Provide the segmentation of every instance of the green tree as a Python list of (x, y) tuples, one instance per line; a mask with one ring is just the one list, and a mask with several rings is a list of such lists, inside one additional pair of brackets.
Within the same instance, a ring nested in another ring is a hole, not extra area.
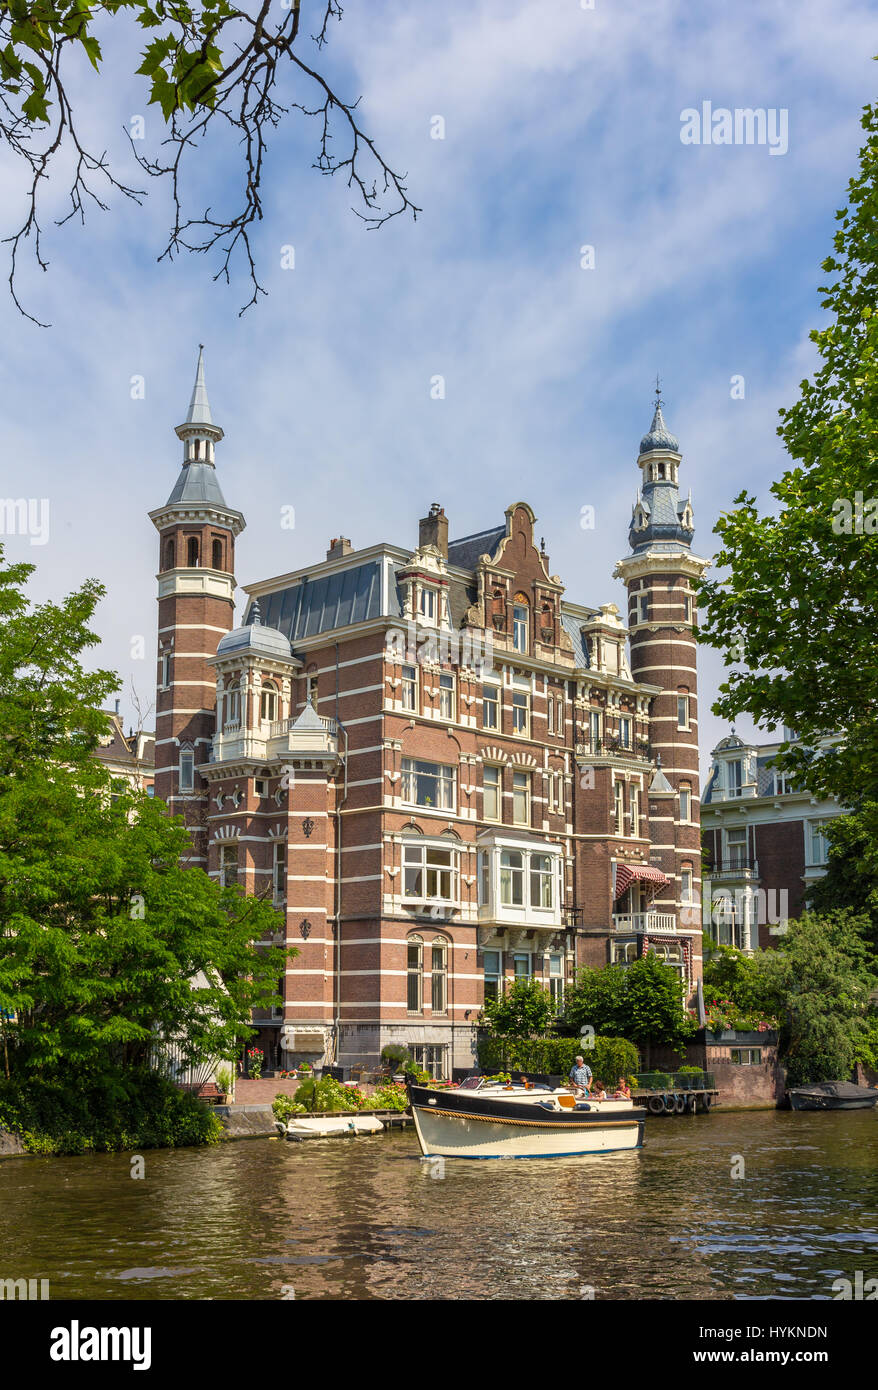
[(103, 590), (91, 582), (61, 603), (29, 607), (22, 588), (33, 566), (4, 566), (0, 550), (0, 778), (0, 1034), (3, 1074), (36, 1077), (143, 1068), (160, 1038), (177, 1045), (183, 1061), (233, 1056), (246, 1035), (252, 1006), (277, 1001), (276, 983), (285, 966), (286, 951), (258, 944), (276, 928), (277, 915), (269, 903), (217, 885), (202, 870), (180, 867), (190, 842), (183, 824), (147, 795), (115, 786), (91, 754), (107, 725), (98, 705), (119, 682), (109, 671), (86, 672), (82, 654), (97, 641), (88, 624)]
[(870, 850), (863, 869), (878, 886), (878, 740), (875, 698), (878, 675), (875, 617), (878, 607), (878, 259), (878, 106), (867, 106), (861, 119), (866, 135), (857, 176), (850, 180), (848, 206), (839, 213), (833, 253), (822, 264), (828, 280), (821, 289), (828, 322), (810, 335), (822, 360), (812, 380), (802, 381), (796, 404), (780, 413), (779, 433), (794, 464), (771, 489), (776, 504), (770, 514), (760, 515), (754, 498), (743, 491), (715, 527), (723, 544), (716, 563), (721, 577), (700, 583), (701, 639), (722, 651), (731, 670), (713, 709), (730, 720), (745, 712), (758, 722), (794, 728), (799, 739), (784, 746), (778, 763), (818, 797), (838, 796), (859, 815), (856, 836)]
[(683, 1006), (679, 976), (673, 968), (657, 958), (654, 952), (648, 952), (645, 956), (627, 966), (613, 965), (597, 971), (586, 968), (578, 973), (574, 986), (568, 993), (566, 1021), (578, 1030), (588, 1025), (597, 1033), (616, 1035), (629, 1040), (644, 1051), (648, 1070), (651, 1046), (665, 1046), (682, 1052), (697, 1026)]
[(827, 872), (810, 886), (807, 896), (808, 904), (819, 916), (843, 906), (870, 919), (869, 938), (873, 946), (878, 947), (878, 841), (874, 836), (874, 827), (878, 822), (878, 801), (864, 800), (861, 810), (833, 818), (828, 824), (829, 851)]
[(875, 1035), (875, 1012), (869, 999), (878, 984), (874, 958), (865, 936), (869, 921), (842, 910), (822, 917), (807, 912), (790, 924), (777, 951), (765, 953), (764, 967), (783, 1003), (782, 1058), (787, 1068), (787, 1086), (822, 1080), (847, 1079), (856, 1061), (868, 1061), (873, 1054)]
[(491, 1033), (514, 1038), (526, 1038), (538, 1036), (545, 1031), (554, 1016), (554, 1003), (549, 992), (535, 979), (520, 978), (513, 981), (512, 985), (495, 1000), (487, 1000), (484, 1005), (481, 1022), (483, 1027)]
[[(139, 203), (145, 192), (115, 177), (105, 154), (93, 154), (80, 140), (78, 110), (68, 80), (84, 56), (99, 74), (104, 70), (102, 42), (125, 26), (140, 26), (146, 44), (135, 77), (142, 77), (154, 116), (156, 156), (138, 152), (147, 131), (126, 129), (140, 173), (166, 181), (173, 198), (174, 220), (161, 260), (186, 251), (219, 253), (219, 267), (214, 278), (229, 281), (231, 260), (237, 251), (249, 273), (252, 294), (247, 307), (265, 292), (258, 280), (249, 234), (262, 217), (269, 135), (292, 113), (317, 121), (315, 168), (323, 175), (340, 174), (360, 206), (357, 213), (371, 229), (400, 213), (420, 211), (408, 197), (404, 178), (390, 167), (361, 123), (358, 100), (341, 96), (321, 59), (333, 22), (343, 19), (341, 0), (285, 0), (281, 5), (205, 0), (197, 9), (179, 0), (5, 0), (0, 7), (0, 138), (24, 168), (27, 190), (24, 220), (11, 237), (11, 289), (16, 305), (24, 313), (15, 291), (17, 253), (30, 240), (39, 267), (47, 269), (41, 243), (40, 200), (55, 169), (71, 168), (68, 218), (83, 218), (89, 203), (107, 209), (100, 195), (110, 190)], [(199, 196), (191, 167), (209, 138), (218, 141), (223, 181), (228, 180), (230, 160), (240, 159), (239, 182), (230, 207), (227, 188), (217, 189), (204, 212), (187, 212), (190, 180)]]
[(744, 1013), (760, 1013), (777, 1017), (784, 1006), (774, 966), (777, 953), (774, 949), (746, 954), (736, 948), (721, 945), (716, 947), (704, 964), (703, 987), (705, 998), (729, 999)]

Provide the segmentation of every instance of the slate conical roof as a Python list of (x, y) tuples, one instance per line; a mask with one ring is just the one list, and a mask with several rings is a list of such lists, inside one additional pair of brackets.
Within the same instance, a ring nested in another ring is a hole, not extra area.
[(661, 407), (661, 401), (657, 399), (652, 424), (649, 431), (641, 440), (640, 447), (640, 455), (659, 450), (671, 451), (679, 454), (679, 446), (677, 438), (670, 433), (664, 422)]

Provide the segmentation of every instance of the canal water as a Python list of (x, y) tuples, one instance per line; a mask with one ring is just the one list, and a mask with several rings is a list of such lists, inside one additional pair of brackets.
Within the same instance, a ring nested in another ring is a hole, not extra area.
[(132, 1178), (131, 1154), (0, 1161), (0, 1277), (48, 1279), (53, 1299), (527, 1299), (834, 1299), (833, 1279), (878, 1278), (878, 1114), (721, 1113), (647, 1120), (646, 1144), (641, 1153), (554, 1161), (446, 1162), (444, 1177), (431, 1177), (411, 1130), (370, 1138), (292, 1143), (270, 1139), (235, 1142), (214, 1150), (146, 1151), (144, 1178)]

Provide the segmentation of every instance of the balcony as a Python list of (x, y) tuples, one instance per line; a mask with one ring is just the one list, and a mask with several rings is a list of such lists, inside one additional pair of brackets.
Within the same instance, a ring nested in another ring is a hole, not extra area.
[(580, 757), (619, 757), (649, 761), (651, 754), (649, 741), (635, 738), (626, 744), (616, 736), (594, 739), (589, 737), (575, 744), (575, 756)]
[(639, 913), (613, 914), (613, 930), (620, 933), (653, 935), (663, 933), (674, 934), (678, 932), (679, 926), (675, 914), (669, 914), (653, 912)]
[(758, 863), (755, 858), (744, 855), (733, 855), (732, 857), (718, 861), (706, 872), (712, 879), (747, 879), (758, 877), (759, 872)]
[(297, 717), (261, 724), (252, 729), (242, 728), (239, 721), (227, 721), (221, 730), (214, 735), (210, 760), (214, 763), (245, 760), (263, 763), (284, 762), (296, 757), (318, 754), (334, 758), (338, 751), (338, 724), (335, 719), (318, 715), (308, 706), (305, 711)]

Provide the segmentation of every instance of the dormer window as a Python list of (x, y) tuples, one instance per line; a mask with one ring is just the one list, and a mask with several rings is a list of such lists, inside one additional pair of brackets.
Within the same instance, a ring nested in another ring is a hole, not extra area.
[(224, 724), (227, 729), (240, 727), (240, 689), (236, 679), (232, 678), (229, 682), (226, 689), (225, 704), (226, 715)]
[(435, 621), (436, 605), (436, 595), (435, 590), (421, 587), (419, 598), (419, 610), (422, 617), (427, 621), (431, 622)]

